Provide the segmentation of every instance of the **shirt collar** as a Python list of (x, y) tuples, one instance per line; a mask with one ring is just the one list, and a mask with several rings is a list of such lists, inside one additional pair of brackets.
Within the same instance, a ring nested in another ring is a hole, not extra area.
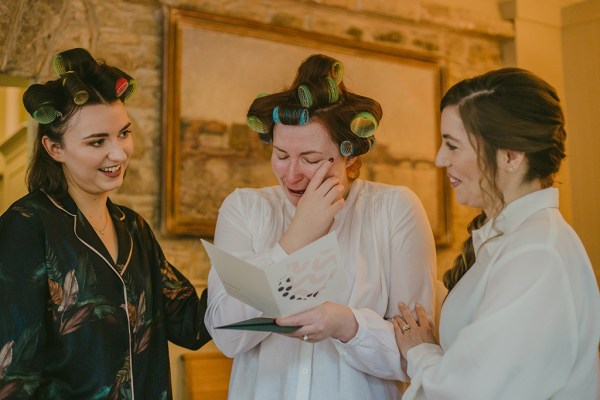
[[(46, 194), (52, 202), (56, 206), (71, 215), (76, 216), (78, 212), (78, 208), (75, 202), (69, 194), (66, 193), (62, 195), (55, 197)], [(107, 198), (107, 207), (110, 214), (114, 217), (121, 221), (125, 220), (125, 215), (121, 209), (110, 200), (110, 198)]]
[(510, 203), (502, 210), (498, 216), (493, 219), (488, 221), (484, 226), (472, 232), (473, 244), (476, 255), (483, 243), (497, 236), (504, 234), (508, 234), (517, 230), (520, 225), (533, 214), (541, 210), (548, 208), (558, 208), (559, 202), (559, 193), (557, 188), (548, 188), (547, 189), (537, 190), (519, 198)]

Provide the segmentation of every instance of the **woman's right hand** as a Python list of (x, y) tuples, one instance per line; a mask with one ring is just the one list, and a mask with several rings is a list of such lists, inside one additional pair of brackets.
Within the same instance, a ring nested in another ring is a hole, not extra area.
[(290, 254), (325, 235), (332, 225), (335, 214), (341, 210), (345, 203), (344, 194), (344, 186), (339, 183), (339, 177), (326, 177), (333, 163), (333, 159), (323, 161), (310, 181), (296, 208), (296, 212), (289, 226), (280, 239), (279, 243), (286, 252)]

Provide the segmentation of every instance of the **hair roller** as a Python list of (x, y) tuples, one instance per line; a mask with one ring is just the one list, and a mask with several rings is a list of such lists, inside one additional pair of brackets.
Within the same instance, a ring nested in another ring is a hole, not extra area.
[(252, 116), (248, 116), (246, 122), (248, 127), (252, 130), (260, 134), (267, 134), (269, 131), (267, 124), (264, 123), (259, 117), (251, 115)]
[(329, 104), (333, 103), (337, 101), (339, 97), (339, 93), (337, 84), (335, 80), (330, 76), (327, 77), (327, 82), (329, 97)]
[(372, 113), (368, 112), (361, 112), (356, 114), (353, 118), (350, 123), (350, 128), (354, 134), (358, 136), (363, 138), (367, 138), (373, 136), (378, 126), (378, 121)]
[(41, 124), (48, 124), (52, 122), (58, 118), (62, 116), (61, 112), (56, 109), (56, 105), (51, 102), (46, 102), (39, 105), (37, 109), (31, 114), (36, 121)]
[(312, 94), (307, 84), (302, 84), (298, 87), (297, 91), (298, 97), (301, 105), (305, 108), (310, 108), (313, 104), (313, 99)]
[(338, 87), (334, 79), (330, 76), (313, 81), (306, 81), (299, 85), (296, 91), (297, 93), (298, 100), (303, 107), (309, 109), (320, 108), (336, 102), (339, 98), (339, 94)]
[(281, 123), (279, 116), (279, 106), (277, 106), (273, 109), (272, 116), (274, 123)]
[(343, 79), (344, 69), (343, 63), (339, 61), (335, 61), (331, 67), (330, 74), (331, 76), (334, 80), (337, 86), (341, 83)]
[(69, 94), (72, 100), (75, 104), (80, 106), (86, 104), (89, 98), (89, 94), (87, 89), (87, 85), (84, 84), (74, 71), (67, 71), (62, 78), (62, 85)]
[(305, 108), (281, 108), (278, 106), (273, 109), (272, 118), (275, 123), (281, 123), (285, 125), (307, 125), (309, 118), (309, 111)]
[(52, 68), (56, 76), (59, 77), (66, 73), (68, 69), (66, 63), (61, 54), (63, 53), (59, 53), (54, 56), (52, 62)]
[(344, 140), (340, 145), (340, 152), (342, 155), (343, 156), (351, 156), (353, 153), (353, 145), (351, 141), (347, 140)]
[(125, 103), (131, 99), (137, 90), (137, 83), (135, 79), (131, 78), (127, 79), (126, 78), (127, 84), (128, 85), (124, 88), (121, 87), (121, 94), (119, 94), (119, 89), (117, 85), (118, 81), (115, 85), (115, 91), (118, 98), (124, 103)]
[(121, 77), (119, 78), (118, 78), (115, 84), (115, 89), (116, 95), (117, 97), (121, 97), (129, 87), (129, 82), (126, 78), (122, 77)]
[(75, 48), (56, 54), (54, 57), (52, 63), (52, 67), (57, 77), (60, 77), (70, 71), (75, 71), (81, 73), (85, 71), (92, 66), (97, 65), (96, 61), (87, 50), (80, 48)]
[(104, 64), (100, 64), (94, 74), (97, 83), (96, 87), (102, 95), (104, 97), (111, 100), (118, 99), (124, 103), (132, 97), (137, 88), (137, 84), (135, 80), (127, 74), (118, 68), (110, 66)]
[(38, 84), (32, 84), (25, 92), (23, 96), (23, 104), (29, 114), (40, 124), (48, 124), (52, 122), (57, 118), (61, 117), (62, 115), (57, 104), (51, 100), (52, 96), (48, 89), (44, 85)]

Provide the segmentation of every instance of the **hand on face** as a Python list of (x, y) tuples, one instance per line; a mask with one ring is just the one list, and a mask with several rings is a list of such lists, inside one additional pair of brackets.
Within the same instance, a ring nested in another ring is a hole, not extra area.
[(421, 304), (416, 304), (416, 310), (417, 318), (415, 319), (407, 306), (403, 303), (399, 303), (398, 307), (400, 311), (401, 315), (395, 315), (392, 320), (397, 344), (400, 351), (405, 359), (408, 352), (411, 348), (423, 343), (427, 343), (438, 344), (434, 335), (425, 310)]
[(332, 337), (346, 343), (353, 338), (358, 330), (358, 324), (351, 309), (344, 305), (328, 302), (326, 302), (314, 308), (288, 317), (281, 317), (276, 319), (276, 324), (284, 326), (301, 326), (301, 328), (291, 333), (285, 335), (287, 336), (313, 343)]
[(311, 179), (304, 193), (298, 202), (295, 214), (290, 225), (280, 240), (280, 244), (289, 255), (293, 252), (318, 239), (327, 233), (332, 225), (335, 214), (341, 210), (345, 203), (344, 196), (344, 187), (340, 182), (339, 178), (334, 176), (326, 177), (333, 163), (333, 158), (323, 161)]

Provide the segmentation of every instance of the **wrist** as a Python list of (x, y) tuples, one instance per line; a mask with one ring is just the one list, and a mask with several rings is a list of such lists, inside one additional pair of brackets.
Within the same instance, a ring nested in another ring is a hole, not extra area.
[(343, 343), (347, 343), (355, 337), (359, 329), (359, 325), (351, 309), (347, 308), (349, 315), (348, 322), (345, 327), (340, 334), (335, 338)]

